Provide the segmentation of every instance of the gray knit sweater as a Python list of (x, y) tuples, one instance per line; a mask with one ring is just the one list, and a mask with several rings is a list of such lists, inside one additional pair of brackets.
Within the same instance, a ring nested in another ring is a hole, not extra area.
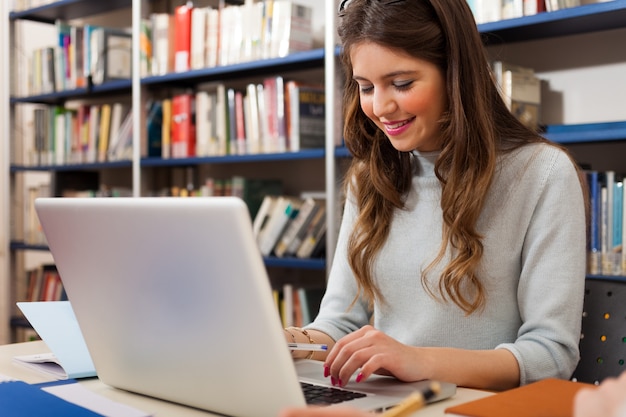
[[(522, 385), (547, 377), (569, 378), (577, 363), (585, 276), (585, 214), (580, 182), (571, 160), (558, 149), (545, 144), (532, 144), (500, 157), (498, 169), (477, 226), (483, 237), (484, 253), (478, 274), (486, 291), (486, 308), (468, 316), (453, 303), (437, 301), (426, 293), (421, 283), (420, 272), (436, 257), (442, 237), (441, 186), (434, 174), (434, 162), (438, 153), (414, 153), (415, 173), (405, 209), (396, 211), (388, 240), (374, 263), (374, 277), (387, 302), (375, 305), (373, 323), (375, 327), (403, 343), (416, 346), (434, 346), (473, 349), (509, 349), (519, 362)], [(348, 310), (357, 289), (346, 255), (347, 241), (357, 210), (352, 197), (346, 203), (336, 251), (320, 313), (308, 328), (323, 331), (336, 340), (370, 322), (371, 317), (363, 300)], [(438, 279), (439, 266), (430, 277), (432, 283)]]

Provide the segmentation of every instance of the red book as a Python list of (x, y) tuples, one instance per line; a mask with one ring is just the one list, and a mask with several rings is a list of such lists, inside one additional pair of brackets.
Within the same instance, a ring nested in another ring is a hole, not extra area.
[(195, 156), (195, 127), (193, 117), (193, 94), (189, 93), (176, 95), (172, 99), (171, 157), (176, 158), (182, 158)]
[(184, 5), (176, 7), (175, 12), (175, 20), (174, 24), (175, 28), (174, 51), (174, 68), (175, 72), (181, 72), (188, 71), (190, 67), (191, 35), (191, 14), (193, 7), (191, 3), (188, 3)]

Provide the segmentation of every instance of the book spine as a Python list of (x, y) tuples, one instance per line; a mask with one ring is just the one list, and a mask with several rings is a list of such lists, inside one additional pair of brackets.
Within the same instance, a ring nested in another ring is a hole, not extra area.
[(193, 7), (190, 3), (182, 5), (175, 8), (175, 27), (174, 50), (174, 71), (177, 72), (189, 71), (190, 67), (192, 16)]

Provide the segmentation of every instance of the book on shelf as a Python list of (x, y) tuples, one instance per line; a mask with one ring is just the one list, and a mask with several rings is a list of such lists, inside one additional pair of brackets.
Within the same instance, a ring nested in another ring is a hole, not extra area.
[(232, 153), (240, 155), (248, 154), (247, 141), (247, 133), (245, 125), (244, 102), (244, 94), (240, 91), (235, 91), (234, 96), (234, 114), (235, 118), (234, 122), (235, 128), (235, 138), (234, 143), (236, 147), (236, 151)]
[(278, 200), (278, 195), (267, 194), (264, 197), (254, 218), (253, 223), (253, 232), (258, 244), (261, 236), (261, 232), (269, 219), (274, 206)]
[(109, 129), (109, 142), (106, 148), (106, 156), (104, 159), (108, 161), (112, 161), (118, 159), (115, 151), (119, 145), (120, 140), (122, 140), (121, 133), (123, 123), (128, 120), (133, 120), (129, 118), (131, 107), (124, 103), (116, 102), (111, 105), (111, 121)]
[(24, 145), (29, 149), (28, 164), (37, 165), (102, 162), (126, 159), (131, 159), (130, 149), (132, 144), (132, 114), (129, 104), (121, 102), (99, 104), (78, 104), (78, 108), (67, 108), (60, 106), (45, 106), (33, 108), (33, 131), (32, 144)]
[(172, 156), (172, 118), (173, 112), (172, 103), (172, 99), (168, 98), (162, 99), (162, 141), (161, 148), (162, 152), (161, 157), (166, 160)]
[(286, 83), (286, 107), (287, 113), (286, 120), (288, 141), (290, 151), (299, 151), (300, 149), (321, 148), (325, 147), (325, 140), (326, 134), (325, 129), (326, 125), (325, 120), (325, 88), (321, 85), (308, 85), (291, 80)]
[(151, 62), (153, 45), (152, 44), (152, 30), (151, 23), (150, 19), (142, 18), (140, 24), (140, 43), (140, 77), (146, 77), (152, 74)]
[(150, 16), (152, 31), (152, 56), (151, 69), (152, 75), (164, 75), (174, 70), (174, 42), (175, 36), (174, 15), (166, 13), (152, 13)]
[(123, 119), (119, 127), (116, 124), (114, 130), (111, 134), (111, 142), (107, 152), (107, 161), (131, 160), (132, 158), (133, 119), (132, 114), (132, 109), (127, 108), (122, 110)]
[(312, 17), (313, 11), (311, 7), (295, 3), (296, 2), (285, 0), (273, 0), (272, 21), (270, 48), (270, 57), (283, 57), (295, 52), (308, 50), (312, 48), (313, 43), (312, 26)]
[(241, 197), (246, 203), (250, 213), (251, 219), (255, 219), (256, 216), (266, 196), (277, 196), (283, 194), (283, 185), (281, 179), (267, 179), (247, 178), (240, 176), (234, 176), (232, 180), (231, 195)]
[(147, 150), (144, 154), (148, 157), (162, 157), (163, 127), (163, 105), (161, 100), (149, 100), (147, 104), (146, 127), (146, 134)]
[(546, 11), (545, 0), (523, 0), (523, 10), (524, 16), (529, 16), (544, 12)]
[(626, 268), (626, 255), (623, 249), (623, 243), (626, 239), (626, 231), (624, 227), (626, 220), (624, 205), (626, 199), (623, 175), (612, 170), (602, 171), (587, 169), (585, 173), (588, 190), (589, 222), (587, 239), (588, 245), (588, 273), (594, 275), (600, 274), (610, 276), (624, 275)]
[(194, 95), (191, 93), (183, 93), (172, 96), (171, 141), (171, 158), (183, 158), (195, 156), (195, 143), (196, 139), (195, 130), (195, 114)]
[(236, 155), (237, 153), (237, 144), (236, 121), (236, 115), (235, 92), (234, 88), (226, 88), (226, 109), (225, 118), (226, 120), (227, 146), (226, 150), (227, 154)]
[(479, 24), (491, 22), (498, 21), (502, 19), (502, 7), (501, 0), (469, 0), (468, 2), (473, 13), (476, 21)]
[(497, 60), (492, 63), (492, 68), (496, 82), (499, 86), (502, 97), (509, 110), (525, 125), (535, 130), (539, 128), (540, 118), (541, 96), (541, 81), (535, 74), (534, 69), (504, 61)]
[(24, 239), (26, 244), (41, 245), (46, 244), (46, 239), (34, 206), (34, 203), (37, 198), (44, 197), (50, 197), (51, 193), (50, 184), (46, 182), (30, 186), (27, 191), (27, 199), (25, 221), (25, 228)]
[(267, 133), (264, 137), (263, 148), (265, 152), (285, 152), (287, 148), (286, 137), (285, 115), (284, 86), (284, 80), (282, 76), (275, 76), (273, 77), (268, 77), (263, 80), (263, 94), (265, 115), (266, 119)]
[(102, 105), (100, 111), (99, 129), (97, 158), (98, 162), (102, 162), (106, 161), (106, 157), (109, 144), (109, 140), (111, 121), (111, 105), (107, 103)]
[(587, 240), (588, 244), (588, 272), (591, 274), (599, 274), (601, 269), (601, 248), (599, 220), (601, 218), (600, 205), (601, 207), (600, 191), (599, 172), (595, 170), (586, 170), (586, 177), (589, 194), (589, 221), (588, 236)]
[(115, 28), (101, 27), (97, 27), (91, 32), (90, 47), (91, 82), (95, 85), (101, 84), (111, 80), (130, 79), (132, 74), (132, 60), (131, 51), (132, 43), (131, 34), (127, 31)]
[(219, 61), (219, 48), (220, 30), (219, 23), (220, 13), (218, 9), (211, 9), (207, 11), (206, 36), (206, 66), (210, 68), (217, 66)]
[(248, 153), (256, 154), (261, 152), (261, 130), (258, 98), (257, 91), (257, 85), (251, 83), (246, 86), (246, 94), (244, 98), (244, 115), (247, 149)]
[(207, 66), (206, 53), (207, 28), (208, 14), (210, 7), (194, 7), (191, 12), (191, 25), (190, 48), (190, 69), (199, 69)]
[(581, 4), (581, 0), (545, 0), (545, 5), (547, 12), (551, 12), (568, 8), (580, 6)]
[(520, 17), (524, 16), (524, 7), (523, 0), (501, 0), (501, 19), (508, 19)]
[(302, 327), (312, 322), (317, 315), (325, 289), (324, 287), (310, 288), (298, 287), (290, 283), (286, 283), (280, 288), (273, 290), (276, 306), (284, 327), (294, 326), (298, 327)]
[(320, 208), (310, 223), (299, 247), (296, 252), (296, 256), (299, 258), (304, 258), (321, 257), (324, 255), (326, 230), (327, 229), (326, 220), (326, 210), (325, 205), (320, 207)]
[(320, 203), (310, 197), (303, 199), (300, 209), (297, 215), (284, 231), (274, 249), (275, 256), (280, 257), (295, 256), (297, 250), (304, 239), (309, 225), (313, 219), (323, 203)]
[(190, 70), (191, 46), (192, 22), (192, 17), (193, 3), (189, 2), (176, 7), (174, 13), (175, 18), (174, 19), (174, 72), (182, 72)]
[(264, 224), (258, 235), (258, 242), (261, 252), (264, 256), (268, 256), (273, 253), (274, 248), (282, 234), (289, 224), (298, 214), (302, 201), (297, 197), (281, 195), (277, 199), (273, 206), (268, 219)]

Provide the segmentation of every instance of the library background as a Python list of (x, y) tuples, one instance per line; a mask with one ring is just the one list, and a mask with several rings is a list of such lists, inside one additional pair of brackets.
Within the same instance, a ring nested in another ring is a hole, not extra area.
[[(334, 249), (341, 212), (341, 181), (350, 157), (341, 140), (341, 76), (337, 60), (339, 52), (334, 23), (338, 0), (197, 0), (119, 0), (102, 3), (88, 0), (15, 0), (2, 2), (0, 127), (0, 344), (23, 341), (38, 337), (16, 309), (16, 301), (46, 301), (64, 299), (64, 292), (32, 206), (37, 196), (74, 197), (114, 197), (238, 195), (248, 204), (254, 229), (276, 295), (277, 309), (286, 324), (305, 325), (316, 313)], [(526, 123), (544, 132), (546, 137), (568, 147), (586, 171), (592, 198), (589, 237), (588, 280), (626, 281), (624, 182), (626, 170), (626, 49), (626, 0), (599, 1), (585, 0), (469, 0), (488, 49), (496, 78), (512, 111)]]

